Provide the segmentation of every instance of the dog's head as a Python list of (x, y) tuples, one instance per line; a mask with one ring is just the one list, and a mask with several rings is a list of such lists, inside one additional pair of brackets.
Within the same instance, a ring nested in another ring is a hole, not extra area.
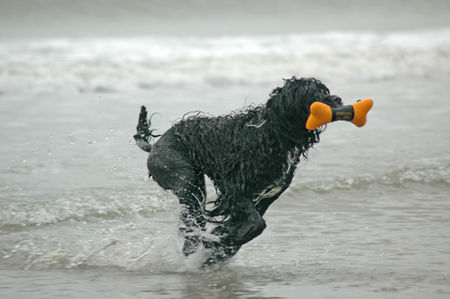
[(280, 117), (293, 124), (297, 124), (300, 126), (296, 129), (304, 128), (307, 119), (310, 112), (310, 107), (313, 102), (322, 102), (333, 108), (339, 107), (343, 105), (341, 98), (334, 95), (330, 95), (330, 91), (323, 83), (316, 79), (312, 78), (299, 78), (293, 77), (290, 79), (284, 79), (285, 83), (283, 87), (279, 87), (273, 90), (266, 105), (267, 108), (275, 113)]
[(308, 132), (305, 127), (306, 122), (310, 112), (310, 107), (313, 102), (322, 102), (333, 108), (339, 107), (343, 105), (341, 98), (334, 95), (330, 95), (330, 91), (323, 83), (316, 79), (312, 78), (298, 78), (294, 77), (285, 80), (284, 86), (274, 89), (270, 95), (270, 99), (266, 103), (267, 111), (280, 123), (282, 128), (293, 137), (290, 139), (318, 139), (318, 134), (324, 129), (317, 129), (312, 132)]

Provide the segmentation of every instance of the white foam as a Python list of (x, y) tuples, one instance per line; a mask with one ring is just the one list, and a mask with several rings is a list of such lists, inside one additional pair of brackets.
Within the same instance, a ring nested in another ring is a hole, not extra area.
[(329, 178), (324, 180), (315, 176), (311, 178), (303, 177), (297, 179), (298, 185), (294, 183), (288, 192), (300, 192), (305, 190), (309, 190), (316, 193), (329, 192), (335, 192), (338, 190), (344, 190), (365, 189), (371, 186), (377, 186), (383, 188), (388, 186), (404, 188), (408, 188), (412, 185), (428, 186), (433, 187), (445, 187), (450, 185), (450, 175), (448, 162), (444, 161), (440, 164), (434, 161), (426, 164), (420, 163), (416, 165), (399, 166), (392, 169), (376, 172), (345, 176), (339, 175), (329, 176)]
[(147, 89), (157, 85), (202, 84), (220, 85), (239, 84), (255, 84), (273, 82), (283, 77), (298, 76), (312, 76), (327, 80), (388, 80), (394, 78), (447, 78), (450, 74), (450, 28), (431, 31), (422, 31), (379, 33), (332, 32), (324, 33), (269, 36), (199, 37), (162, 37), (119, 39), (68, 39), (0, 42), (0, 93), (51, 92), (58, 91), (71, 92), (111, 92)]
[(90, 219), (111, 219), (132, 215), (144, 216), (163, 211), (174, 210), (177, 206), (175, 201), (171, 199), (170, 195), (165, 196), (161, 194), (160, 190), (155, 190), (154, 194), (146, 195), (122, 192), (121, 190), (114, 190), (110, 191), (106, 190), (90, 191), (88, 190), (84, 192), (59, 194), (58, 196), (50, 195), (41, 197), (47, 200), (39, 200), (39, 196), (33, 196), (27, 198), (28, 195), (23, 195), (16, 201), (11, 202), (9, 205), (0, 211), (0, 228), (7, 229), (34, 227), (50, 224), (65, 222), (73, 223), (86, 221)]

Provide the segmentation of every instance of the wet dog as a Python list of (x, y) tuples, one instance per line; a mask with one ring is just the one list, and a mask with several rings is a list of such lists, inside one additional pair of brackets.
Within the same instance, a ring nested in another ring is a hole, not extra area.
[[(187, 256), (195, 252), (200, 246), (204, 246), (208, 254), (204, 262), (206, 266), (226, 261), (236, 253), (240, 247), (262, 233), (266, 226), (263, 216), (267, 209), (289, 186), (293, 178), (296, 166), (302, 157), (307, 158), (308, 149), (319, 142), (319, 136), (324, 127), (308, 131), (305, 126), (311, 104), (316, 101), (322, 102), (332, 107), (342, 107), (342, 101), (338, 96), (330, 95), (329, 89), (316, 78), (293, 78), (284, 80), (284, 86), (275, 88), (265, 104), (255, 107), (248, 107), (237, 113), (215, 117), (210, 117), (199, 114), (184, 118), (164, 133), (155, 144), (150, 144), (150, 137), (160, 137), (152, 133), (145, 106), (141, 108), (135, 139), (138, 146), (149, 154), (147, 164), (150, 176), (163, 188), (171, 191), (178, 197), (181, 208), (181, 221), (180, 231), (184, 238), (183, 253)], [(206, 202), (205, 175), (213, 182), (218, 198), (212, 202)], [(206, 233), (207, 223), (214, 223), (213, 229)]]

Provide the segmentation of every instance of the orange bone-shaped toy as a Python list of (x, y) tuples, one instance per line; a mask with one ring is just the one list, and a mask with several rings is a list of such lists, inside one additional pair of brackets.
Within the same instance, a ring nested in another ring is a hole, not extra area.
[(327, 124), (327, 123), (339, 120), (343, 120), (350, 121), (356, 125), (356, 126), (361, 127), (366, 123), (366, 116), (368, 112), (371, 108), (373, 104), (373, 99), (365, 99), (356, 102), (350, 105), (346, 105), (338, 108), (333, 108), (321, 102), (314, 102), (310, 107), (310, 114), (307, 120), (306, 125), (307, 130), (313, 130), (320, 126)]

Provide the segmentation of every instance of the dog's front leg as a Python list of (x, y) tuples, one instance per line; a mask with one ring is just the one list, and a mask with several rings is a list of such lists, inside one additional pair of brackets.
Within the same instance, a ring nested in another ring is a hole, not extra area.
[(241, 198), (234, 202), (231, 211), (230, 219), (216, 227), (212, 233), (220, 237), (220, 243), (231, 246), (240, 246), (250, 241), (262, 233), (262, 232), (266, 227), (265, 221), (251, 201), (245, 198)]
[(211, 233), (219, 237), (219, 241), (207, 240), (203, 240), (203, 245), (209, 252), (208, 257), (204, 263), (205, 267), (224, 262), (236, 254), (242, 245), (257, 237), (265, 229), (266, 225), (264, 220), (258, 212), (251, 201), (246, 199), (240, 199), (239, 202), (233, 202), (233, 206), (231, 209), (230, 219), (218, 225)]
[(204, 241), (203, 244), (205, 248), (209, 251), (209, 253), (206, 259), (203, 263), (203, 268), (207, 268), (213, 265), (220, 263), (224, 263), (232, 257), (237, 253), (241, 246), (228, 246), (223, 244), (219, 242), (211, 241)]

